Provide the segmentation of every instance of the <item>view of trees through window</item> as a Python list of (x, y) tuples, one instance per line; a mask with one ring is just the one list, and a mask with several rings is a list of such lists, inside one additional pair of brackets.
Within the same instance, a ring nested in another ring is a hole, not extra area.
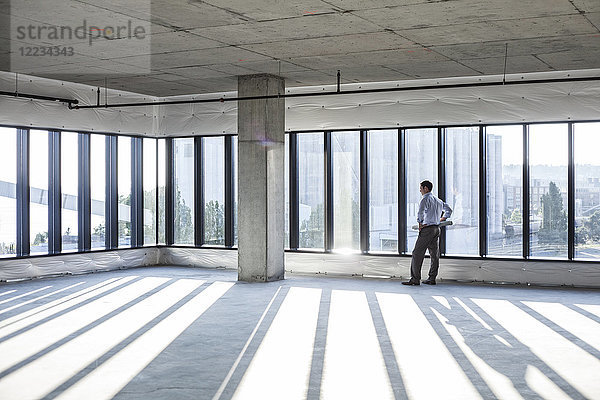
[(174, 177), (174, 244), (194, 244), (194, 138), (173, 139)]
[(532, 256), (539, 257), (567, 257), (567, 186), (568, 177), (567, 173), (568, 157), (568, 124), (540, 124), (529, 126), (530, 199), (530, 251)]
[(224, 216), (225, 212), (224, 208), (225, 200), (224, 185), (225, 181), (224, 168), (224, 137), (206, 137), (202, 139), (203, 141), (203, 164), (204, 184), (204, 243), (208, 245), (225, 245), (225, 235), (224, 231), (225, 227)]

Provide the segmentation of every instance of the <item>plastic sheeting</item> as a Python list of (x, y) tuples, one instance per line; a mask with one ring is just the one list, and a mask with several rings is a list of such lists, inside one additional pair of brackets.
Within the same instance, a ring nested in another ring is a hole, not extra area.
[(0, 281), (36, 278), (47, 276), (70, 274), (78, 274), (119, 269), (143, 266), (157, 265), (159, 253), (158, 248), (151, 247), (145, 248), (69, 254), (50, 256), (0, 260)]
[[(384, 128), (447, 125), (593, 120), (600, 119), (600, 82), (573, 82), (424, 90), (334, 96), (286, 98), (286, 131), (324, 130), (331, 129)], [(164, 107), (160, 130), (162, 135), (188, 135), (192, 133), (206, 135), (237, 133), (236, 102), (221, 103), (206, 103)], [(502, 82), (502, 76), (485, 76), (341, 85), (343, 90), (372, 89), (381, 88), (488, 82)], [(553, 72), (507, 75), (507, 80), (556, 79), (576, 77), (600, 77), (600, 69), (581, 71)], [(336, 91), (335, 85), (287, 89), (285, 93), (298, 93)], [(203, 97), (235, 97), (235, 92), (209, 94)], [(189, 98), (182, 96), (165, 100)]]
[[(154, 106), (129, 108), (70, 110), (65, 103), (0, 96), (0, 125), (28, 126), (49, 129), (132, 134), (153, 136), (158, 130), (158, 116)], [(78, 100), (81, 104), (94, 105), (97, 101), (97, 88), (86, 85), (24, 75), (18, 75), (18, 93), (40, 95)], [(155, 97), (108, 89), (108, 103), (154, 101)], [(15, 73), (0, 72), (0, 91), (15, 92)], [(104, 102), (104, 88), (101, 92), (102, 105)]]
[[(480, 282), (513, 283), (544, 285), (562, 285), (582, 287), (600, 287), (600, 270), (597, 263), (576, 263), (565, 261), (543, 261), (476, 259), (442, 258), (439, 279)], [(285, 252), (286, 272), (295, 273), (409, 279), (411, 257), (324, 253), (307, 253)], [(160, 265), (174, 265), (217, 268), (237, 269), (237, 251), (233, 250), (178, 248), (161, 248), (159, 259)], [(426, 258), (423, 267), (423, 274), (426, 275), (429, 262)]]
[[(424, 90), (349, 95), (293, 98), (286, 99), (286, 131), (339, 129), (383, 128), (446, 125), (595, 120), (600, 119), (600, 82), (573, 82)], [(237, 133), (237, 102), (223, 102), (103, 109), (70, 110), (61, 103), (0, 96), (0, 124), (71, 130), (137, 134), (155, 136), (221, 135)], [(28, 76), (19, 76), (19, 92), (77, 99), (83, 104), (96, 104), (96, 87)], [(342, 90), (350, 90), (502, 81), (502, 76), (484, 76), (385, 82), (342, 85)], [(237, 92), (228, 92), (159, 98), (108, 89), (109, 103), (160, 101), (235, 97)], [(600, 69), (589, 70), (508, 75), (506, 81), (600, 76)], [(289, 88), (285, 93), (298, 93), (336, 91), (335, 85)], [(0, 90), (14, 91), (16, 75), (0, 71)]]
[[(204, 249), (169, 247), (145, 248), (70, 254), (50, 256), (0, 260), (0, 281), (33, 278), (66, 274), (78, 274), (144, 266), (169, 265), (211, 268), (237, 269), (238, 251), (226, 249)], [(542, 261), (442, 258), (439, 279), (480, 282), (513, 283), (544, 285), (562, 285), (582, 287), (600, 287), (600, 270), (597, 263), (574, 263), (566, 261)], [(410, 275), (410, 257), (327, 253), (311, 253), (285, 252), (286, 271), (292, 273), (408, 279)], [(423, 274), (427, 275), (428, 259), (424, 259)]]

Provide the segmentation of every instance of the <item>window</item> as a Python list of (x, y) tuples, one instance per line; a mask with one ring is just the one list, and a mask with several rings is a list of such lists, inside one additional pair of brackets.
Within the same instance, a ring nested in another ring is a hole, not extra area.
[(48, 155), (49, 136), (47, 131), (30, 130), (30, 156), (29, 160), (30, 192), (30, 254), (43, 254), (48, 252)]
[(204, 205), (204, 244), (209, 245), (224, 245), (224, 216), (225, 212), (224, 207), (224, 137), (203, 137), (203, 144)]
[(360, 193), (360, 147), (359, 132), (331, 132), (333, 163), (333, 190), (334, 212), (334, 248), (342, 250), (360, 250), (360, 203), (359, 199)]
[(568, 128), (567, 124), (538, 124), (529, 126), (529, 152), (531, 196), (530, 203), (530, 255), (536, 257), (567, 257), (567, 200)]
[(486, 163), (487, 231), (488, 255), (522, 257), (523, 223), (523, 209), (520, 195), (522, 186), (523, 166), (523, 126), (519, 125), (486, 127)]
[(427, 129), (408, 129), (405, 131), (406, 151), (406, 183), (407, 241), (407, 253), (412, 253), (418, 234), (418, 230), (411, 229), (417, 222), (417, 214), (421, 196), (419, 191), (420, 181), (429, 180), (434, 184), (433, 193), (437, 196), (438, 190), (437, 186), (438, 170), (437, 128), (431, 128)]
[(600, 158), (597, 153), (600, 146), (600, 123), (583, 123), (574, 125), (574, 153), (575, 175), (575, 258), (596, 259), (600, 258)]
[(370, 131), (368, 140), (369, 144), (369, 239), (369, 250), (375, 252), (382, 251), (397, 252), (398, 248), (398, 130), (382, 130), (380, 131)]
[(106, 244), (105, 238), (106, 222), (105, 214), (106, 194), (106, 136), (97, 134), (90, 134), (90, 175), (91, 213), (91, 249), (105, 248)]
[(290, 186), (289, 177), (290, 151), (290, 138), (289, 134), (284, 134), (284, 248), (290, 248), (290, 234), (289, 193), (289, 184)]
[(156, 139), (143, 138), (143, 201), (144, 245), (156, 245), (156, 201), (157, 179), (156, 175), (157, 169), (157, 143)]
[(237, 213), (238, 201), (238, 143), (238, 137), (234, 136), (232, 139), (232, 160), (233, 166), (232, 170), (233, 176), (232, 180), (233, 180), (233, 222), (234, 234), (233, 232), (234, 240), (234, 246), (238, 245), (238, 229), (237, 225), (238, 219)]
[(463, 128), (449, 128), (445, 129), (446, 137), (446, 201), (452, 209), (453, 213), (451, 218), (454, 224), (446, 228), (446, 254), (456, 254), (479, 255), (479, 231), (479, 150), (478, 139), (479, 127), (465, 127)]
[(62, 200), (61, 219), (62, 241), (62, 251), (78, 250), (78, 190), (79, 186), (78, 173), (78, 138), (79, 134), (74, 132), (61, 132), (61, 188)]
[(166, 180), (166, 139), (158, 139), (158, 190), (158, 205), (157, 209), (158, 219), (158, 244), (166, 244), (166, 236), (165, 211), (166, 207), (165, 202)]
[(298, 146), (299, 214), (299, 247), (324, 249), (324, 223), (325, 219), (324, 202), (325, 197), (324, 166), (324, 133), (303, 133), (297, 135)]
[(118, 136), (118, 149), (118, 239), (119, 247), (127, 247), (131, 245), (131, 198), (132, 184), (131, 179), (132, 175), (131, 166), (131, 137)]
[(17, 134), (16, 129), (0, 127), (0, 136), (2, 145), (0, 147), (0, 251), (0, 255), (16, 254), (16, 217), (17, 213), (16, 206), (17, 161), (16, 159), (17, 151)]
[(173, 139), (174, 163), (174, 205), (175, 209), (174, 216), (174, 244), (194, 244), (194, 138)]

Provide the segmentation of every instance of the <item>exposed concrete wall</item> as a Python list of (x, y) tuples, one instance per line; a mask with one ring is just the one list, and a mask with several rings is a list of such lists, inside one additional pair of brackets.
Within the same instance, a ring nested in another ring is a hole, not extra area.
[[(283, 279), (284, 275), (284, 134), (285, 108), (283, 99), (241, 101), (238, 110), (238, 236), (239, 249), (238, 280), (251, 282), (263, 282)], [(239, 76), (238, 91), (240, 96), (256, 96), (283, 93), (285, 89), (284, 80), (279, 77), (268, 75)]]

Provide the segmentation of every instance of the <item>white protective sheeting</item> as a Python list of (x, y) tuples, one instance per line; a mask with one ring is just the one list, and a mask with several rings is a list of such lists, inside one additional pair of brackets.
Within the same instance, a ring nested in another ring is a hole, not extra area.
[[(600, 82), (589, 81), (444, 89), (436, 89), (350, 95), (292, 98), (286, 99), (286, 131), (375, 128), (472, 124), (596, 120), (600, 118)], [(0, 96), (0, 124), (69, 130), (136, 134), (154, 136), (177, 136), (237, 134), (237, 105), (236, 101), (103, 109), (70, 110), (62, 103)], [(19, 75), (19, 92), (33, 94), (76, 99), (82, 104), (96, 104), (96, 88), (87, 85)], [(342, 91), (369, 89), (491, 82), (502, 82), (502, 75), (491, 76), (412, 80), (342, 85)], [(160, 98), (115, 90), (108, 90), (109, 103), (190, 100), (236, 97), (236, 91), (188, 96), (177, 96)], [(600, 77), (600, 69), (507, 75), (506, 80), (558, 79), (577, 77)], [(287, 89), (285, 93), (335, 92), (335, 84)], [(0, 90), (15, 92), (15, 74), (0, 71)]]
[[(444, 125), (593, 120), (600, 119), (600, 82), (580, 82), (554, 83), (424, 90), (333, 96), (286, 98), (286, 131), (370, 128), (384, 128)], [(237, 134), (237, 115), (235, 102), (203, 103), (162, 107), (159, 130), (161, 135), (196, 135)], [(489, 82), (502, 82), (502, 75), (492, 76), (446, 78), (342, 85), (342, 90), (351, 90)], [(600, 77), (600, 69), (590, 70), (507, 75), (506, 80), (511, 81), (572, 78), (577, 77)], [(289, 88), (285, 93), (299, 93), (336, 91), (335, 85)], [(199, 96), (193, 98), (215, 98), (236, 96), (235, 91)], [(191, 96), (178, 96), (162, 100), (181, 100)]]
[[(155, 115), (155, 107), (151, 106), (127, 108), (70, 110), (65, 103), (0, 96), (0, 125), (29, 126), (39, 128), (80, 131), (133, 134), (153, 136), (158, 131), (158, 115)], [(83, 105), (97, 105), (97, 88), (86, 85), (24, 75), (18, 75), (18, 93), (32, 94), (78, 100)], [(157, 100), (153, 97), (127, 92), (108, 89), (108, 103), (129, 102), (145, 102)], [(15, 73), (0, 72), (0, 91), (15, 92)], [(101, 103), (104, 104), (104, 88), (101, 92)]]
[[(478, 259), (442, 258), (438, 279), (481, 282), (533, 284), (538, 285), (562, 285), (582, 287), (600, 287), (600, 270), (597, 263), (576, 263), (565, 261), (541, 261)], [(295, 273), (409, 279), (411, 258), (407, 256), (383, 256), (352, 254), (285, 252), (286, 272)], [(166, 248), (160, 248), (159, 264), (217, 268), (237, 269), (237, 251), (233, 250), (178, 248)], [(429, 259), (425, 258), (422, 273), (426, 275), (429, 265)]]
[(156, 265), (158, 261), (158, 249), (153, 247), (147, 248), (82, 253), (68, 254), (61, 255), (0, 260), (0, 281), (21, 279), (36, 278), (53, 275), (70, 274), (78, 274), (135, 267)]
[(238, 259), (238, 254), (237, 250), (222, 249), (200, 249), (177, 247), (161, 247), (158, 260), (158, 264), (163, 265), (172, 265), (231, 269), (237, 269)]
[[(166, 247), (150, 248), (131, 249), (15, 259), (0, 260), (0, 281), (5, 280), (23, 279), (64, 274), (75, 274), (154, 265), (170, 265), (212, 268), (237, 269), (238, 250)], [(574, 263), (566, 261), (542, 261), (442, 258), (439, 279), (484, 282), (533, 284), (538, 285), (562, 285), (582, 287), (600, 287), (600, 270), (597, 263)], [(286, 272), (294, 273), (407, 279), (410, 278), (410, 257), (308, 252), (286, 252)], [(423, 266), (423, 275), (427, 273), (429, 261), (426, 257)]]

